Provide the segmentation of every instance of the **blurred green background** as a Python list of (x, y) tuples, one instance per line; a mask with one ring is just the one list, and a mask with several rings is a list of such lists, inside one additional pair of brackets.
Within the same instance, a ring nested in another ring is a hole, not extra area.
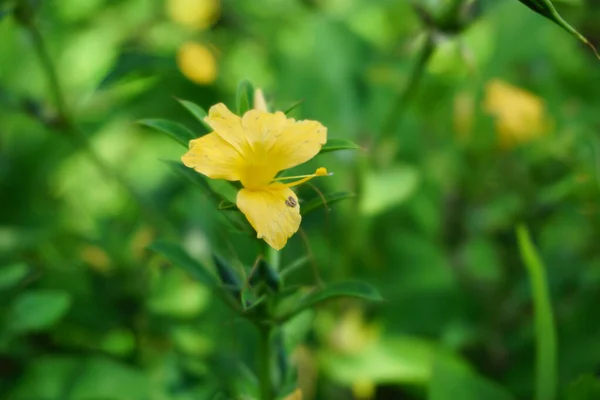
[[(233, 393), (253, 392), (257, 337), (249, 323), (239, 320), (203, 286), (146, 248), (155, 239), (170, 236), (201, 261), (217, 250), (241, 268), (251, 266), (258, 248), (252, 238), (235, 234), (207, 194), (172, 172), (165, 160), (179, 160), (185, 149), (165, 136), (135, 123), (146, 118), (176, 119), (198, 133), (204, 129), (174, 98), (188, 99), (207, 108), (221, 100), (234, 108), (235, 87), (242, 78), (263, 89), (272, 108), (283, 110), (304, 99), (290, 116), (322, 121), (331, 136), (353, 140), (364, 149), (329, 153), (298, 168), (301, 174), (323, 165), (335, 174), (299, 189), (300, 199), (311, 200), (320, 192), (351, 191), (358, 196), (310, 214), (282, 252), (282, 265), (307, 260), (285, 280), (306, 286), (349, 279), (365, 280), (378, 288), (386, 302), (370, 305), (354, 301), (335, 301), (286, 325), (286, 340), (305, 399), (533, 399), (535, 388), (536, 339), (531, 284), (519, 253), (514, 228), (519, 221), (527, 223), (545, 266), (557, 331), (558, 399), (600, 399), (595, 373), (600, 373), (600, 212), (600, 62), (579, 41), (514, 0), (474, 1), (458, 27), (433, 34), (434, 51), (415, 90), (400, 103), (427, 36), (427, 17), (443, 14), (453, 1), (416, 0), (420, 14), (408, 0), (66, 0), (32, 2), (36, 25), (57, 72), (68, 112), (82, 135), (69, 134), (60, 118), (34, 38), (10, 11), (22, 0), (0, 2), (0, 398), (23, 400), (177, 400), (235, 398)], [(600, 2), (593, 0), (562, 0), (556, 7), (592, 41), (600, 42)]]

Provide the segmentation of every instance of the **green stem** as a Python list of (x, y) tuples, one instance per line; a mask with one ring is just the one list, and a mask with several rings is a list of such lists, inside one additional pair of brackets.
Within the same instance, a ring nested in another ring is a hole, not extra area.
[(102, 174), (118, 183), (138, 204), (142, 211), (153, 225), (169, 232), (173, 231), (171, 224), (145, 199), (134, 189), (126, 179), (107, 163), (95, 152), (85, 134), (79, 130), (73, 121), (67, 107), (64, 94), (53, 62), (48, 51), (43, 37), (31, 15), (32, 10), (23, 10), (28, 17), (20, 20), (32, 39), (33, 46), (48, 80), (49, 91), (58, 113), (59, 122), (55, 127), (63, 129), (74, 146), (82, 149)]
[(425, 71), (427, 65), (435, 49), (435, 42), (432, 33), (428, 33), (416, 63), (412, 71), (407, 84), (397, 98), (394, 104), (391, 108), (387, 118), (384, 121), (382, 132), (382, 139), (389, 136), (393, 135), (400, 119), (401, 114), (405, 107), (407, 102), (413, 97)]
[(259, 333), (259, 360), (260, 364), (259, 375), (260, 382), (261, 400), (273, 400), (273, 387), (271, 379), (272, 350), (271, 341), (271, 327), (259, 321), (258, 325)]

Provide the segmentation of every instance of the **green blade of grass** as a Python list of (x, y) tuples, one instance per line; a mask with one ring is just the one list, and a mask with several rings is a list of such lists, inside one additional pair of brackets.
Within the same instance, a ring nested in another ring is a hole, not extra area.
[(531, 284), (533, 297), (536, 343), (536, 400), (556, 400), (557, 386), (556, 333), (554, 320), (544, 266), (530, 237), (529, 231), (525, 225), (521, 224), (516, 227), (517, 239), (522, 260), (528, 272)]

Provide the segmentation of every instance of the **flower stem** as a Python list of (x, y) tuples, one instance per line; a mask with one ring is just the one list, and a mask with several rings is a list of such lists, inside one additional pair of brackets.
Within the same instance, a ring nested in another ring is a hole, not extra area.
[(400, 116), (406, 103), (414, 96), (419, 85), (427, 65), (435, 49), (435, 41), (432, 33), (428, 33), (416, 63), (412, 71), (407, 84), (399, 94), (387, 117), (384, 121), (382, 132), (382, 139), (393, 135), (400, 119)]
[(259, 369), (259, 376), (260, 384), (261, 400), (273, 400), (273, 388), (271, 378), (272, 349), (271, 340), (271, 334), (272, 330), (270, 326), (259, 321), (258, 325), (259, 332), (259, 360), (260, 364)]

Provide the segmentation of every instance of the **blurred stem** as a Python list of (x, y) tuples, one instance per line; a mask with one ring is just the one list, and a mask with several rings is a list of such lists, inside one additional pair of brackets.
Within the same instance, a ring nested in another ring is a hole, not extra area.
[[(53, 62), (47, 49), (46, 43), (33, 18), (31, 9), (25, 9), (20, 11), (25, 17), (18, 18), (21, 24), (28, 32), (32, 40), (34, 48), (47, 79), (50, 93), (58, 114), (58, 123), (50, 126), (56, 129), (63, 129), (74, 146), (82, 149), (104, 176), (117, 182), (130, 196), (135, 201), (151, 223), (164, 231), (172, 232), (174, 227), (145, 199), (136, 191), (122, 175), (108, 164), (95, 152), (85, 134), (79, 130), (73, 121), (66, 105), (65, 97)], [(23, 2), (23, 7), (28, 7), (27, 2)]]
[(259, 376), (260, 384), (261, 400), (272, 400), (273, 398), (271, 375), (272, 349), (271, 342), (271, 326), (261, 322), (257, 324), (259, 331), (259, 357), (260, 367)]
[(393, 136), (397, 127), (402, 113), (407, 103), (415, 94), (424, 73), (427, 65), (435, 49), (435, 41), (432, 32), (428, 32), (425, 42), (422, 48), (417, 61), (412, 71), (407, 84), (403, 90), (399, 94), (386, 119), (384, 119), (384, 123), (382, 131), (382, 135), (380, 139), (384, 139), (390, 136)]

